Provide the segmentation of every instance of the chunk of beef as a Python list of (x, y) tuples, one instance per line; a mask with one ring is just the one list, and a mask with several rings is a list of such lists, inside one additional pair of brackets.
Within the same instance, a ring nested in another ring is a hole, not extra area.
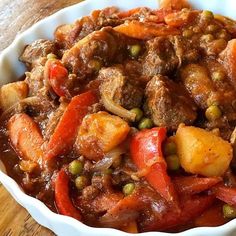
[(81, 195), (78, 199), (77, 203), (80, 208), (83, 209), (85, 218), (93, 219), (98, 217), (98, 214), (102, 214), (108, 210), (113, 207), (123, 198), (123, 194), (114, 190), (112, 185), (111, 184), (111, 175), (106, 175), (102, 174), (104, 175), (94, 175), (91, 180), (91, 185), (88, 186), (83, 189)]
[(233, 87), (236, 89), (236, 53), (236, 39), (233, 39), (229, 41), (226, 48), (220, 53), (218, 60), (223, 66), (227, 72), (229, 80)]
[(39, 90), (43, 88), (44, 86), (44, 65), (40, 64), (36, 65), (35, 65), (31, 71), (32, 72), (26, 72), (26, 80), (25, 80), (29, 87), (29, 94), (30, 96), (34, 96), (38, 94)]
[(142, 78), (150, 80), (153, 76), (160, 74), (167, 75), (176, 70), (182, 63), (189, 62), (197, 61), (200, 55), (197, 45), (193, 45), (185, 38), (181, 36), (171, 36), (169, 37), (158, 37), (148, 41), (147, 44), (147, 52), (145, 56), (142, 61)]
[[(230, 121), (236, 119), (235, 109), (236, 93), (234, 89), (230, 84), (227, 78), (226, 72), (225, 72), (223, 67), (215, 60), (210, 60), (202, 62), (205, 65), (197, 64), (190, 64), (186, 66), (181, 69), (181, 79), (184, 85), (195, 102), (201, 109), (205, 109), (213, 104), (218, 104), (221, 108), (224, 113)], [(220, 78), (214, 78), (216, 75), (221, 76)]]
[(195, 102), (201, 109), (205, 109), (208, 107), (208, 103), (212, 103), (210, 101), (216, 100), (217, 98), (216, 90), (212, 81), (209, 76), (207, 69), (207, 68), (198, 64), (189, 64), (181, 69), (181, 79), (185, 87)]
[(56, 49), (55, 44), (53, 41), (43, 39), (39, 39), (34, 42), (26, 47), (23, 53), (19, 59), (27, 65), (27, 67), (32, 68), (33, 64), (41, 57), (45, 57), (49, 54), (51, 53), (55, 53)]
[(175, 52), (175, 53), (179, 60), (179, 64), (178, 66), (180, 67), (182, 63), (188, 63), (193, 62), (198, 60), (200, 56), (200, 53), (198, 45), (193, 44), (191, 41), (182, 36), (172, 36), (174, 37), (169, 37), (170, 41), (173, 45)]
[(99, 68), (102, 65), (106, 65), (113, 61), (118, 51), (121, 44), (120, 43), (119, 35), (110, 28), (105, 28), (100, 31), (96, 31), (90, 34), (75, 44), (70, 50), (66, 51), (62, 59), (63, 63), (68, 67), (71, 72), (76, 74), (80, 77), (83, 78), (92, 74), (98, 70), (96, 64), (99, 64)]
[(235, 89), (231, 85), (224, 70), (223, 66), (213, 59), (210, 60), (204, 61), (203, 60), (202, 64), (190, 64), (182, 68), (180, 72), (182, 82), (192, 98), (193, 98), (198, 107), (205, 111), (208, 107), (214, 104), (218, 105), (222, 112), (222, 116), (216, 120), (210, 121), (205, 120), (203, 123), (199, 124), (205, 128), (211, 129), (216, 128), (220, 128), (221, 134), (224, 138), (228, 139), (232, 131), (231, 130), (230, 124), (234, 124), (236, 121), (236, 93)]
[(120, 24), (123, 23), (123, 20), (118, 18), (117, 14), (119, 10), (115, 7), (109, 7), (107, 8), (93, 11), (91, 15), (83, 17), (79, 20), (77, 20), (74, 24), (70, 24), (59, 26), (56, 30), (54, 35), (57, 42), (62, 48), (66, 48), (67, 49), (71, 47), (77, 42), (88, 35), (94, 31), (99, 30), (103, 27), (108, 26), (115, 26)]
[(155, 125), (160, 126), (165, 126), (171, 130), (177, 129), (177, 128), (180, 123), (191, 124), (193, 123), (197, 116), (196, 111), (196, 107), (188, 95), (185, 91), (183, 87), (176, 83), (171, 80), (167, 77), (159, 75), (154, 77), (147, 85), (145, 92), (146, 98), (146, 113), (150, 115)]
[(217, 39), (210, 41), (201, 41), (200, 46), (203, 50), (204, 54), (207, 56), (217, 57), (226, 47), (227, 45), (227, 41), (224, 39), (223, 39), (219, 38), (221, 39)]
[(135, 107), (140, 107), (141, 105), (143, 94), (143, 90), (138, 87), (130, 83), (128, 78), (126, 75), (124, 70), (122, 66), (112, 66), (114, 67), (105, 68), (100, 70), (98, 79), (102, 80), (100, 87), (99, 87), (101, 95), (105, 94), (105, 93), (109, 94), (110, 99), (114, 101), (117, 104), (127, 109), (131, 109)]
[(179, 61), (174, 48), (173, 45), (168, 38), (164, 37), (157, 37), (147, 42), (147, 53), (143, 61), (143, 75), (150, 77), (152, 77), (159, 74), (166, 75), (170, 73), (175, 69), (178, 67)]

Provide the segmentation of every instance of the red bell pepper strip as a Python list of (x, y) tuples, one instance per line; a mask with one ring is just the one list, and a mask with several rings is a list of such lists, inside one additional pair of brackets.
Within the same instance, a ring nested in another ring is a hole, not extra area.
[(79, 211), (74, 207), (71, 200), (69, 196), (69, 178), (65, 171), (62, 168), (58, 173), (56, 178), (55, 181), (55, 199), (57, 207), (58, 210), (60, 214), (72, 217), (80, 221), (81, 219), (81, 215)]
[(133, 222), (137, 219), (141, 212), (145, 211), (147, 209), (151, 209), (151, 205), (156, 204), (154, 205), (159, 206), (155, 208), (155, 215), (158, 215), (158, 219), (162, 216), (163, 212), (165, 212), (167, 207), (169, 207), (169, 205), (160, 195), (150, 188), (148, 188), (145, 186), (139, 187), (141, 186), (136, 186), (134, 191), (131, 195), (126, 196), (116, 203), (113, 207), (109, 208), (107, 212), (99, 219), (100, 224), (106, 227), (110, 227), (121, 228), (128, 222)]
[(214, 204), (213, 206), (206, 210), (198, 217), (194, 220), (194, 225), (198, 227), (205, 227), (209, 226), (211, 227), (218, 226), (222, 225), (228, 221), (224, 218), (222, 211), (222, 204)]
[(221, 181), (222, 181), (222, 178), (218, 177), (207, 177), (187, 176), (177, 176), (179, 177), (174, 177), (172, 180), (176, 188), (177, 192), (183, 195), (191, 195), (196, 194), (209, 189)]
[(165, 230), (172, 229), (175, 227), (183, 225), (191, 221), (198, 216), (203, 213), (206, 209), (210, 207), (214, 201), (215, 197), (211, 195), (207, 195), (205, 196), (193, 196), (190, 198), (182, 198), (180, 203), (181, 207), (181, 211), (177, 212), (176, 210), (171, 209), (165, 214), (160, 218), (157, 218), (156, 221), (152, 221), (149, 225), (144, 226), (144, 231), (151, 231), (156, 230), (161, 231)]
[(226, 203), (235, 207), (236, 207), (236, 188), (227, 187), (222, 184), (220, 184), (212, 188), (213, 192), (216, 197), (217, 198)]
[(98, 101), (96, 94), (92, 91), (89, 91), (72, 98), (71, 102), (70, 102), (61, 118), (53, 134), (50, 139), (45, 152), (45, 160), (49, 160), (59, 155), (62, 155), (68, 152), (72, 147), (74, 143), (77, 133), (77, 131), (82, 122), (83, 118), (87, 115), (89, 111), (89, 107), (94, 104)]
[(50, 59), (46, 62), (45, 67), (44, 77), (48, 79), (49, 83), (54, 91), (58, 96), (64, 96), (68, 95), (68, 90), (66, 86), (66, 83), (68, 79), (68, 72), (66, 68), (63, 65), (60, 60), (54, 59)]
[(131, 157), (138, 168), (140, 170), (148, 169), (147, 173), (145, 177), (151, 186), (164, 198), (169, 202), (169, 201), (177, 203), (177, 195), (173, 185), (170, 178), (167, 173), (167, 165), (163, 157), (161, 146), (163, 142), (166, 138), (166, 128), (155, 128), (151, 129), (147, 129), (139, 132), (131, 139), (130, 149)]
[(114, 227), (118, 228), (123, 226), (125, 223), (129, 222), (134, 221), (137, 219), (138, 215), (138, 211), (142, 209), (144, 206), (143, 202), (140, 201), (142, 200), (135, 195), (137, 194), (132, 194), (128, 196), (127, 196), (122, 199), (113, 207), (108, 210), (107, 213), (102, 216), (99, 220), (99, 221), (103, 226), (108, 227)]

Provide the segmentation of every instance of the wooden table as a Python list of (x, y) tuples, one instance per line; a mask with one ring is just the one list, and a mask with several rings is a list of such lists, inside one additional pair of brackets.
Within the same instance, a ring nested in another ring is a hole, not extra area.
[[(12, 42), (16, 35), (20, 33), (25, 30), (33, 24), (43, 18), (55, 12), (60, 9), (73, 4), (82, 1), (80, 0), (0, 0), (0, 52), (5, 48)], [(27, 212), (27, 211), (18, 204), (15, 201), (1, 185), (0, 188), (0, 236), (49, 236), (54, 235), (51, 231), (37, 224)]]

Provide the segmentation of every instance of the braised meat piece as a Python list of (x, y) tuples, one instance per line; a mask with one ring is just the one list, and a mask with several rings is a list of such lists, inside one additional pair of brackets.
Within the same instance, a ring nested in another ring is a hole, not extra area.
[[(222, 65), (213, 59), (204, 61), (202, 64), (190, 64), (182, 68), (180, 73), (182, 82), (192, 98), (193, 98), (198, 107), (203, 110), (206, 120), (199, 125), (205, 128), (211, 129), (217, 128), (220, 130), (221, 136), (228, 140), (232, 131), (232, 128), (230, 124), (234, 124), (236, 120), (236, 106), (235, 108), (236, 95), (234, 87), (230, 83), (228, 79), (227, 75)], [(211, 109), (217, 109), (217, 114), (214, 112), (211, 116)], [(210, 116), (207, 114), (210, 110)]]
[(45, 61), (47, 61), (43, 59), (41, 60), (37, 60), (37, 61), (31, 71), (26, 73), (26, 80), (25, 80), (29, 87), (29, 94), (32, 96), (37, 95), (39, 92), (44, 86), (44, 69)]
[(123, 20), (118, 18), (117, 14), (119, 10), (115, 7), (109, 7), (101, 10), (96, 10), (92, 12), (90, 16), (85, 16), (78, 20), (73, 24), (68, 24), (59, 26), (56, 30), (54, 34), (57, 42), (60, 46), (60, 47), (65, 48), (67, 49), (71, 47), (77, 42), (91, 33), (97, 30), (99, 30), (103, 27), (108, 26), (115, 26), (120, 24), (123, 23)]
[(102, 65), (106, 65), (114, 60), (116, 54), (119, 50), (119, 46), (123, 44), (117, 43), (121, 40), (119, 35), (114, 32), (111, 28), (106, 28), (92, 33), (75, 44), (70, 50), (66, 51), (62, 58), (62, 62), (68, 67), (71, 72), (76, 74), (80, 77), (83, 78), (92, 74), (98, 71)]
[(108, 93), (111, 100), (112, 100), (117, 104), (125, 108), (126, 109), (130, 109), (141, 106), (143, 94), (143, 90), (141, 88), (134, 85), (130, 83), (128, 77), (125, 72), (122, 66), (112, 66), (114, 67), (104, 68), (100, 70), (98, 78), (102, 81), (100, 87), (100, 91), (101, 95)]
[(229, 120), (235, 120), (236, 118), (235, 109), (234, 109), (236, 98), (236, 94), (234, 88), (230, 85), (223, 67), (220, 64), (213, 60), (208, 60), (203, 63), (208, 67), (198, 64), (190, 64), (186, 66), (181, 69), (181, 79), (184, 85), (188, 91), (190, 95), (194, 100), (198, 107), (202, 109), (207, 109), (211, 105), (216, 104), (220, 106), (222, 110)]
[(146, 101), (145, 107), (147, 115), (150, 115), (155, 125), (160, 126), (166, 126), (168, 129), (173, 130), (177, 129), (177, 128), (180, 123), (191, 124), (193, 123), (197, 115), (196, 111), (196, 107), (189, 96), (185, 92), (184, 88), (179, 85), (171, 80), (167, 77), (159, 75), (160, 76), (156, 76), (148, 83), (145, 91)]
[(216, 90), (213, 83), (208, 74), (208, 72), (206, 68), (205, 67), (198, 64), (190, 64), (182, 68), (181, 73), (181, 79), (184, 85), (191, 96), (194, 100), (197, 105), (202, 109), (206, 109), (208, 106), (208, 101), (211, 100), (215, 100), (216, 94)]
[(55, 53), (56, 49), (55, 42), (48, 40), (43, 39), (39, 39), (34, 42), (26, 47), (23, 53), (20, 58), (21, 61), (27, 65), (27, 67), (32, 68), (34, 63), (41, 57), (45, 57), (49, 54), (51, 53)]
[(178, 67), (179, 67), (184, 63), (188, 63), (193, 62), (198, 60), (200, 56), (200, 51), (198, 47), (198, 45), (192, 44), (191, 41), (187, 40), (185, 37), (181, 36), (172, 36), (174, 37), (170, 37), (170, 41), (173, 45), (177, 58), (178, 56), (179, 62)]
[(179, 61), (178, 57), (177, 57), (173, 46), (169, 39), (164, 37), (157, 37), (147, 42), (147, 53), (143, 61), (143, 75), (150, 77), (152, 77), (159, 74), (166, 75), (173, 71), (173, 70), (177, 68)]

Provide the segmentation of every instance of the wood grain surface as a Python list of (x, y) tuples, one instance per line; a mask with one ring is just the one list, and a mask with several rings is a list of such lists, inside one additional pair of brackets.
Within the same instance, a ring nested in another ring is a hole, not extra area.
[[(33, 24), (43, 18), (67, 6), (80, 2), (82, 0), (0, 0), (0, 53), (5, 48), (12, 42), (16, 35), (20, 33), (25, 30)], [(0, 236), (49, 236), (54, 235), (51, 231), (37, 224), (27, 212), (27, 211), (18, 204), (16, 202), (9, 194), (0, 183)]]

